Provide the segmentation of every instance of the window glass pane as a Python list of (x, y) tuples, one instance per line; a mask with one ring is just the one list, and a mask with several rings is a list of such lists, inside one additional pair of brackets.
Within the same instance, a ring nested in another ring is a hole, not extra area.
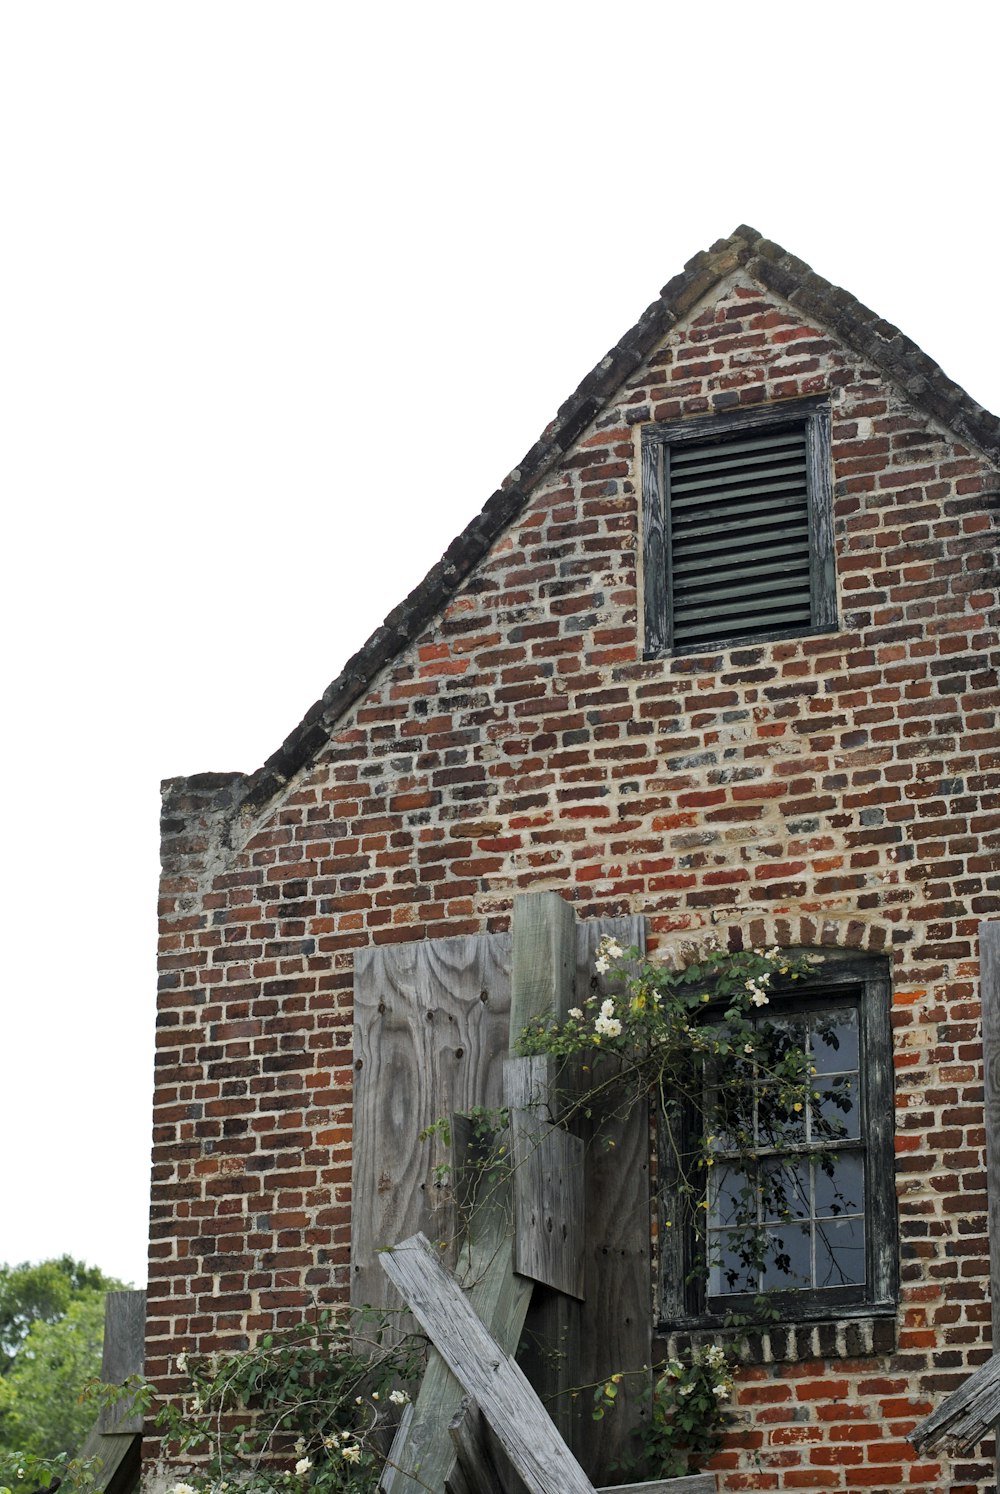
[(807, 1159), (790, 1159), (765, 1164), (761, 1170), (762, 1218), (767, 1222), (778, 1222), (788, 1220), (809, 1218), (810, 1214), (810, 1165)]
[(770, 1228), (767, 1232), (764, 1263), (763, 1284), (765, 1290), (790, 1290), (808, 1287), (812, 1284), (811, 1257), (811, 1233), (808, 1225), (787, 1225)]
[(736, 1225), (746, 1221), (757, 1222), (757, 1192), (755, 1183), (741, 1170), (727, 1166), (717, 1166), (711, 1171), (709, 1189), (709, 1221), (711, 1226)]
[(712, 1230), (709, 1236), (709, 1290), (713, 1295), (756, 1294), (759, 1289), (759, 1270), (755, 1260), (757, 1231), (738, 1231), (730, 1232)]
[(818, 1287), (832, 1287), (861, 1284), (866, 1278), (865, 1239), (865, 1222), (862, 1216), (856, 1218), (819, 1221), (816, 1226), (816, 1266)]
[(838, 1152), (823, 1158), (814, 1165), (815, 1189), (815, 1215), (819, 1218), (835, 1217), (848, 1214), (861, 1214), (864, 1210), (864, 1172), (863, 1159), (859, 1154)]
[(811, 1117), (811, 1139), (819, 1141), (832, 1140), (859, 1139), (861, 1132), (860, 1080), (857, 1073), (837, 1075), (828, 1075), (817, 1078), (814, 1091), (819, 1093), (821, 1099), (813, 1101), (810, 1107)]
[(778, 1084), (765, 1082), (758, 1087), (757, 1118), (757, 1137), (759, 1147), (782, 1149), (804, 1144), (806, 1140), (807, 1109), (803, 1108), (797, 1112), (788, 1109), (781, 1097), (783, 1088)]
[(810, 1049), (813, 1063), (819, 1075), (858, 1070), (858, 1014), (856, 1008), (843, 1008), (813, 1015), (809, 1020), (810, 1036)]

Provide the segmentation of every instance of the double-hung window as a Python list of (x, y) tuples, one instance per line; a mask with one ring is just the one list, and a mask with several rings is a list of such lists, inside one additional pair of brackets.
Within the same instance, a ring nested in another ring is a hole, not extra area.
[[(768, 1055), (764, 1063), (748, 1058), (738, 1113), (713, 1139), (703, 1193), (697, 1198), (672, 1196), (668, 1165), (661, 1203), (664, 1319), (673, 1326), (779, 1317), (784, 1320), (849, 1316), (892, 1308), (896, 1293), (896, 1236), (893, 1167), (893, 1099), (888, 969), (883, 959), (860, 956), (828, 959), (808, 981), (774, 993), (754, 1019), (761, 1037), (754, 1052)], [(805, 1051), (812, 1071), (808, 1101), (792, 1117), (777, 1103), (774, 1073), (785, 1050)]]
[(833, 535), (829, 405), (824, 399), (784, 402), (756, 409), (649, 425), (642, 432), (646, 652), (649, 657), (739, 641), (831, 630), (837, 621)]

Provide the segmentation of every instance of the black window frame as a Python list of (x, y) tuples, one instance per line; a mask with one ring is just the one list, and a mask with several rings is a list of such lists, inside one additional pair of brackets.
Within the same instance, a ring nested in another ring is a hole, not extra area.
[[(641, 445), (642, 459), (645, 658), (654, 658), (675, 653), (695, 653), (752, 642), (808, 635), (836, 630), (838, 622), (834, 541), (830, 403), (826, 395), (647, 425), (642, 428)], [(669, 481), (671, 447), (682, 443), (740, 437), (785, 428), (799, 428), (805, 431), (807, 472), (806, 483), (809, 519), (811, 624), (678, 644), (674, 643), (672, 592)]]
[[(898, 1233), (894, 1154), (894, 1082), (889, 961), (884, 957), (826, 953), (807, 982), (772, 990), (771, 1007), (775, 1014), (806, 1008), (812, 1011), (856, 1004), (859, 1022), (859, 1066), (863, 1075), (861, 1133), (865, 1163), (865, 1202), (866, 1282), (858, 1287), (804, 1288), (767, 1294), (767, 1306), (781, 1323), (818, 1322), (895, 1313), (899, 1286)], [(661, 1129), (657, 1199), (659, 1254), (659, 1329), (667, 1332), (725, 1327), (734, 1315), (752, 1317), (756, 1307), (752, 1294), (711, 1297), (707, 1288), (704, 1249), (694, 1231), (692, 1213), (701, 1200), (686, 1200), (673, 1190), (667, 1159), (671, 1153)], [(721, 1015), (720, 1009), (706, 1008), (706, 1021)]]

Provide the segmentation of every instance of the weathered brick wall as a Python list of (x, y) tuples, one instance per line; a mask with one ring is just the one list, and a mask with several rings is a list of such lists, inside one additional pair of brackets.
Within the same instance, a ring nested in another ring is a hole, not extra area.
[[(739, 1393), (759, 1467), (744, 1448), (727, 1455), (724, 1489), (984, 1490), (992, 1461), (918, 1464), (902, 1434), (990, 1350), (975, 925), (1000, 910), (996, 865), (997, 643), (990, 504), (1000, 483), (991, 465), (913, 409), (864, 361), (739, 271), (678, 327), (536, 490), (527, 508), (422, 637), (385, 669), (304, 772), (262, 809), (240, 810), (241, 779), (210, 776), (166, 785), (147, 1371), (158, 1385), (179, 1388), (172, 1357), (182, 1349), (230, 1347), (294, 1314), (306, 1299), (333, 1300), (347, 1292), (350, 1216), (352, 957), (365, 944), (505, 929), (516, 890), (560, 888), (584, 917), (638, 911), (648, 916), (652, 947), (710, 928), (732, 937), (884, 950), (893, 962), (902, 1295), (896, 1346), (883, 1335), (870, 1353), (818, 1337), (806, 1358), (747, 1369)], [(839, 632), (643, 662), (637, 436), (641, 423), (826, 391), (832, 396)]]

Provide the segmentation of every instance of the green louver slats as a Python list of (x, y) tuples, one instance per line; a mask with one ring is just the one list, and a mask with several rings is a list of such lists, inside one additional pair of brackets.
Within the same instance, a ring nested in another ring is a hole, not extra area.
[(734, 441), (719, 440), (678, 444), (670, 447), (668, 476), (673, 647), (809, 626), (811, 617), (810, 544), (805, 427), (801, 425)]

